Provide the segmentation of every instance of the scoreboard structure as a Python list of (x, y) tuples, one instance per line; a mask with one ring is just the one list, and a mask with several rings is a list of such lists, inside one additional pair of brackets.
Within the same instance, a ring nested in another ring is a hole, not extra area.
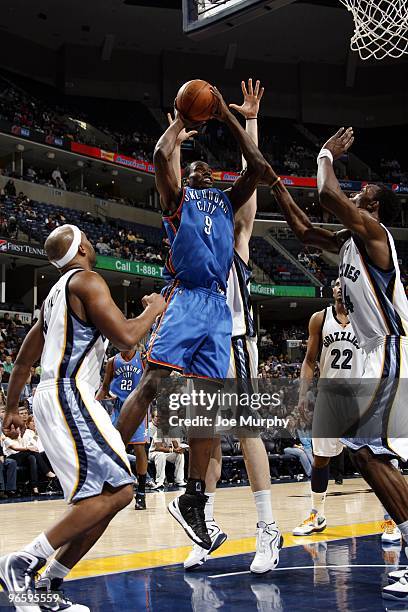
[(228, 30), (241, 24), (249, 20), (263, 15), (268, 12), (279, 9), (295, 2), (295, 0), (183, 0), (183, 31), (188, 35), (197, 39), (203, 38)]

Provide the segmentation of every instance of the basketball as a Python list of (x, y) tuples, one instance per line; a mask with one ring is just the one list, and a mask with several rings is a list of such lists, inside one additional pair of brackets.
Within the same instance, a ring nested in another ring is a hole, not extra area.
[(195, 79), (187, 82), (180, 88), (177, 94), (175, 105), (177, 110), (187, 119), (193, 122), (200, 122), (207, 121), (211, 116), (214, 103), (214, 97), (210, 89), (211, 85), (207, 82), (199, 79)]

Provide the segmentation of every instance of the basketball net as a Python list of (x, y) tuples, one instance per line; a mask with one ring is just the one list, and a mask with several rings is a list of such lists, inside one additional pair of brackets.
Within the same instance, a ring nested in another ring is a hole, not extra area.
[(362, 60), (366, 60), (373, 57), (378, 60), (388, 57), (398, 58), (408, 53), (408, 0), (339, 0), (353, 15), (355, 25), (354, 34), (351, 40), (351, 49), (358, 52)]

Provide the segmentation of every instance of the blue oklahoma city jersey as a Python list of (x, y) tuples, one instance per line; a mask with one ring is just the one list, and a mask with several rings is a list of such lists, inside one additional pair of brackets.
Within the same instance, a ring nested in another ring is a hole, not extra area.
[(126, 361), (119, 352), (114, 358), (113, 365), (113, 378), (110, 387), (110, 392), (117, 397), (122, 405), (126, 399), (133, 390), (137, 387), (143, 372), (141, 360), (139, 352), (136, 352), (134, 356), (130, 361)]
[(183, 189), (182, 200), (178, 209), (173, 215), (163, 217), (164, 224), (171, 247), (166, 263), (165, 273), (169, 277), (177, 280), (189, 287), (212, 288), (216, 282), (225, 291), (229, 273), (233, 259), (234, 229), (234, 216), (231, 203), (226, 193), (216, 188), (198, 189), (187, 187)]

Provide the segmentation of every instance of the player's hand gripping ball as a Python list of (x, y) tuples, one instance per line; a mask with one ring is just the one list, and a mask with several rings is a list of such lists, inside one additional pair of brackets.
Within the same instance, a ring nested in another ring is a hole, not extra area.
[(175, 102), (175, 106), (184, 119), (193, 123), (198, 123), (206, 121), (211, 118), (215, 100), (214, 96), (211, 90), (211, 86), (208, 82), (198, 79), (186, 82), (179, 90)]

